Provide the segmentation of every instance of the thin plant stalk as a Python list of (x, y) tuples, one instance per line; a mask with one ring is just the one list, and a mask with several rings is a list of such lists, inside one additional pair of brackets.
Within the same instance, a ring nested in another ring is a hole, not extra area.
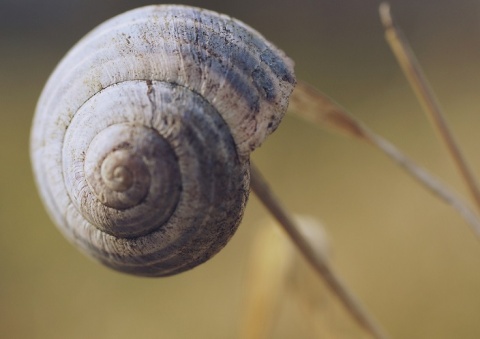
[[(274, 328), (281, 320), (282, 307), (294, 301), (301, 312), (302, 323), (310, 328), (308, 332), (312, 338), (335, 338), (346, 329), (342, 317), (340, 325), (331, 304), (331, 299), (336, 297), (332, 293), (328, 293), (326, 285), (318, 283), (316, 273), (305, 260), (284, 231), (278, 227), (274, 219), (269, 221), (262, 221), (258, 223), (258, 229), (253, 240), (247, 267), (245, 286), (243, 321), (241, 327), (240, 338), (247, 339), (262, 339), (274, 337)], [(314, 218), (307, 216), (293, 215), (303, 235), (312, 244), (319, 255), (323, 256), (325, 261), (329, 262), (331, 249), (331, 244), (322, 223)]]
[(275, 322), (278, 318), (281, 305), (286, 293), (286, 286), (289, 279), (289, 272), (291, 269), (295, 249), (287, 237), (273, 231), (282, 231), (276, 229), (272, 227), (262, 227), (256, 234), (250, 255), (247, 274), (246, 285), (246, 289), (247, 293), (244, 298), (245, 304), (245, 317), (241, 332), (240, 338), (249, 339), (258, 339), (271, 338)]
[(380, 339), (384, 339), (388, 338), (382, 329), (356, 298), (348, 289), (341, 279), (335, 273), (322, 256), (319, 256), (310, 243), (302, 234), (299, 227), (289, 213), (282, 205), (269, 186), (257, 168), (252, 163), (251, 168), (251, 187), (253, 191), (263, 204), (276, 219), (305, 258), (322, 278), (330, 289), (335, 294), (346, 309), (362, 328), (363, 328), (375, 338)]
[(289, 111), (299, 117), (320, 127), (322, 127), (337, 133), (341, 133), (368, 143), (378, 149), (396, 163), (421, 184), (432, 192), (438, 197), (456, 210), (467, 222), (477, 238), (480, 240), (480, 221), (478, 217), (472, 210), (467, 203), (462, 200), (453, 190), (449, 188), (438, 179), (418, 165), (387, 140), (371, 131), (334, 101), (322, 93), (311, 86), (303, 82), (299, 82), (296, 87), (290, 100)]
[(411, 86), (430, 121), (435, 128), (440, 138), (446, 146), (448, 151), (467, 186), (473, 198), (478, 209), (480, 209), (480, 191), (477, 183), (445, 119), (441, 108), (408, 42), (398, 27), (394, 22), (390, 13), (390, 7), (388, 3), (382, 3), (379, 8), (380, 16), (382, 22), (385, 28), (385, 37)]

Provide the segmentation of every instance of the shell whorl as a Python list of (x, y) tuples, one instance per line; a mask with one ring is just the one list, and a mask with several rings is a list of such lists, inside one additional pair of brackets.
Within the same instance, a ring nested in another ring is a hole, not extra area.
[(35, 175), (43, 199), (53, 219), (66, 236), (83, 250), (108, 266), (127, 273), (150, 276), (163, 276), (181, 272), (202, 263), (220, 250), (234, 233), (242, 217), (249, 190), (249, 155), (278, 125), (285, 112), (295, 81), (292, 62), (256, 32), (238, 21), (213, 12), (182, 6), (149, 6), (125, 13), (102, 24), (80, 41), (65, 57), (51, 76), (39, 100), (32, 130), (31, 151)]

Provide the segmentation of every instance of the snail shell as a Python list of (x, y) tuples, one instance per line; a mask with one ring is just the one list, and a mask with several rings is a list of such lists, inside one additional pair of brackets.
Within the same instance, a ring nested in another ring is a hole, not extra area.
[(52, 218), (65, 236), (83, 251), (111, 268), (131, 274), (147, 276), (166, 276), (181, 272), (203, 263), (224, 247), (240, 223), (249, 193), (249, 155), (277, 127), (285, 112), (295, 81), (292, 61), (258, 33), (235, 19), (209, 11), (183, 6), (160, 5), (141, 8), (120, 15), (102, 24), (81, 40), (63, 59), (50, 78), (40, 98), (35, 115), (31, 139), (31, 155), (37, 184), (42, 198)]

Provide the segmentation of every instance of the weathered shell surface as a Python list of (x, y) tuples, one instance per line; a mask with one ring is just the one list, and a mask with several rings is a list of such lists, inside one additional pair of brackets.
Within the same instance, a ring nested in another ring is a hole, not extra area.
[(31, 153), (36, 179), (43, 199), (51, 216), (67, 238), (88, 253), (108, 266), (127, 273), (150, 276), (162, 276), (178, 273), (202, 263), (220, 250), (234, 233), (242, 217), (249, 190), (249, 155), (278, 125), (285, 112), (295, 81), (292, 62), (258, 33), (236, 20), (213, 12), (184, 6), (149, 6), (125, 13), (102, 24), (80, 41), (65, 57), (51, 76), (38, 103), (32, 130)]

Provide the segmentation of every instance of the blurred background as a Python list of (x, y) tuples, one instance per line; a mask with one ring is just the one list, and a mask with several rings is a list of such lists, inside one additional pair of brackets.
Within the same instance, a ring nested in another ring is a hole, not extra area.
[[(0, 153), (2, 157), (0, 172), (0, 338), (238, 338), (243, 325), (245, 297), (252, 246), (256, 233), (270, 217), (252, 193), (241, 227), (227, 247), (209, 262), (187, 273), (164, 279), (137, 278), (117, 273), (87, 259), (64, 240), (48, 217), (37, 194), (31, 171), (28, 149), (30, 126), (37, 99), (50, 73), (61, 58), (76, 41), (102, 21), (130, 9), (152, 3), (145, 1), (110, 0), (106, 1), (0, 0)], [(420, 186), (376, 150), (354, 140), (327, 133), (288, 115), (281, 126), (252, 157), (288, 208), (296, 213), (309, 215), (322, 221), (331, 241), (333, 265), (346, 282), (394, 338), (480, 338), (480, 245), (459, 215)], [(387, 45), (378, 16), (378, 1), (285, 0), (201, 1), (178, 1), (226, 13), (249, 24), (282, 49), (296, 62), (296, 76), (311, 83), (332, 97), (374, 130), (390, 140), (461, 193), (466, 194), (453, 166), (423, 113)], [(480, 116), (480, 2), (472, 0), (439, 0), (433, 1), (391, 0), (393, 14), (409, 40), (447, 114), (447, 118), (475, 173), (480, 174), (478, 151)], [(303, 321), (301, 312), (288, 302), (279, 307), (272, 338), (316, 338)], [(352, 338), (358, 335), (351, 321), (319, 281), (311, 293), (323, 293), (327, 304), (319, 315), (319, 322), (330, 318), (336, 325), (325, 337)]]

